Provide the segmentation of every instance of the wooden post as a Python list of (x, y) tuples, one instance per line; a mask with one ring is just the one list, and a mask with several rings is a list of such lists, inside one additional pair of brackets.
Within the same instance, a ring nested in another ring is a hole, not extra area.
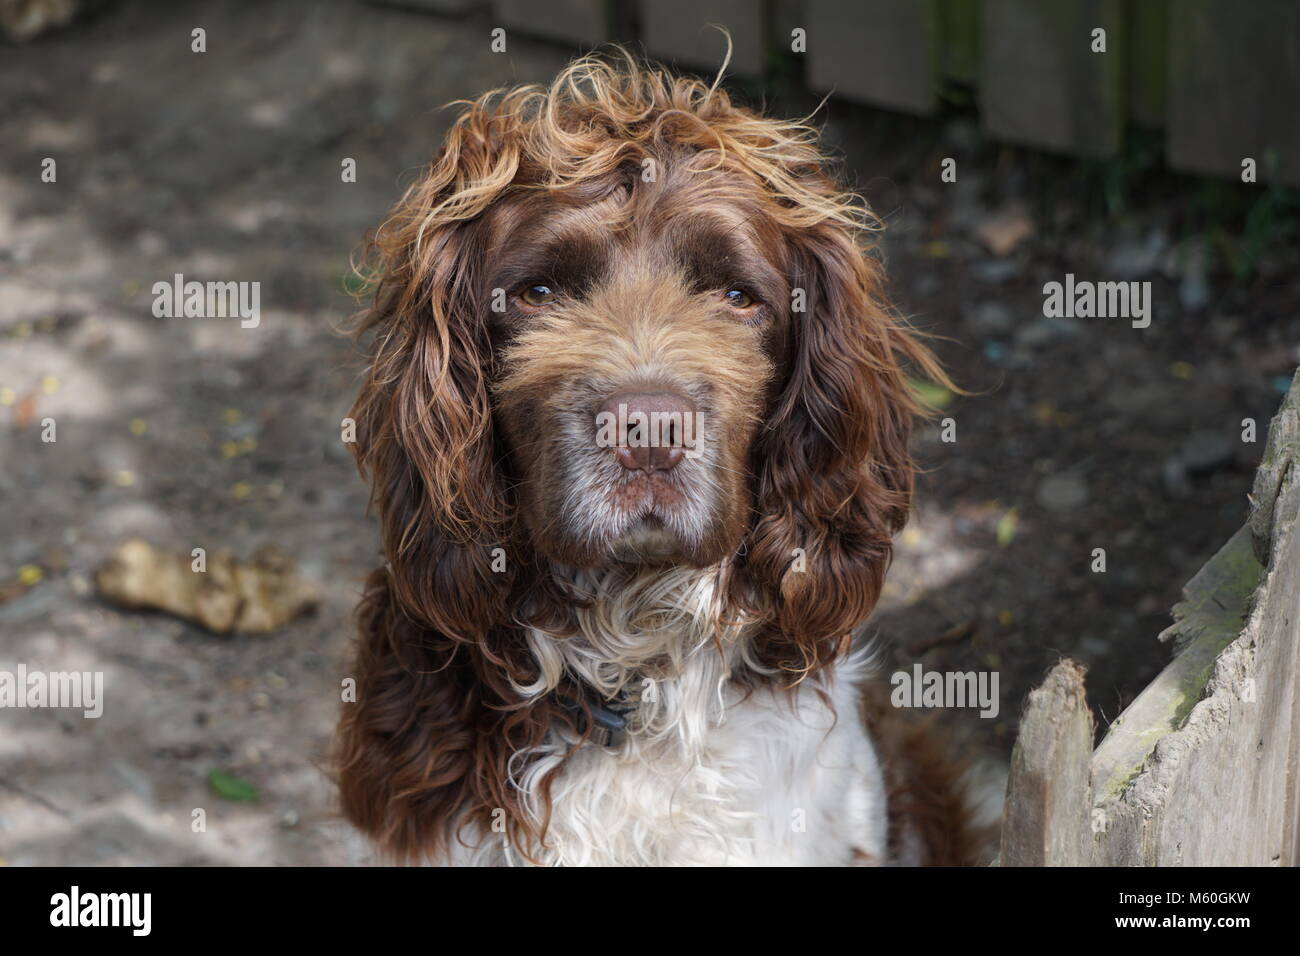
[(1057, 665), (1041, 688), (1032, 692), (1013, 754), (1002, 840), (1002, 865), (1213, 866), (1238, 865), (1296, 865), (1300, 860), (1300, 374), (1272, 424), (1254, 487), (1251, 520), (1189, 582), (1162, 639), (1174, 639), (1175, 658), (1114, 722), (1094, 755), (1087, 755), (1092, 726), (1083, 702), (1082, 669), (1068, 661)]
[(1000, 866), (1057, 866), (1082, 865), (1088, 862), (1091, 805), (1090, 762), (1092, 754), (1093, 722), (1085, 700), (1082, 665), (1070, 660), (1061, 660), (1040, 687), (1031, 692), (1012, 757), (1001, 843)]
[(1300, 790), (1300, 534), (1300, 377), (1273, 422), (1254, 488), (1251, 521), (1191, 581), (1174, 613), (1177, 622), (1165, 633), (1178, 639), (1179, 654), (1114, 724), (1093, 760), (1098, 813), (1105, 824), (1097, 838), (1092, 861), (1099, 865), (1295, 865), (1299, 858)]

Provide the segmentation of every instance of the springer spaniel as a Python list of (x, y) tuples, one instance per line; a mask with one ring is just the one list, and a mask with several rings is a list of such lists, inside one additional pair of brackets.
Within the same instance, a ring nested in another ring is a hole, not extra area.
[(369, 578), (359, 612), (356, 702), (344, 704), (337, 747), (343, 812), (385, 858), (402, 862), (510, 864), (819, 864), (968, 861), (973, 853), (955, 770), (924, 737), (863, 695), (870, 667), (850, 638), (877, 602), (895, 534), (908, 514), (914, 472), (907, 445), (914, 408), (903, 363), (946, 382), (933, 357), (886, 305), (879, 268), (856, 241), (877, 224), (862, 201), (829, 178), (814, 129), (736, 107), (719, 87), (653, 70), (630, 58), (577, 60), (547, 89), (524, 87), (466, 103), (438, 157), (370, 240), (376, 294), (361, 331), (370, 334), (368, 378), (354, 408), (359, 465), (372, 483), (387, 564)]

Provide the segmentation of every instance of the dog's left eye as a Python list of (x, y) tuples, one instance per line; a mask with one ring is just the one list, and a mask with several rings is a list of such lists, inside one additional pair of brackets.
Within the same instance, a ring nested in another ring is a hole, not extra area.
[(520, 294), (520, 299), (527, 305), (531, 307), (541, 307), (554, 301), (556, 294), (549, 286), (542, 284), (537, 284), (526, 287)]
[(747, 309), (756, 304), (756, 300), (747, 292), (742, 289), (734, 288), (725, 292), (723, 296), (724, 301), (730, 306), (737, 309)]

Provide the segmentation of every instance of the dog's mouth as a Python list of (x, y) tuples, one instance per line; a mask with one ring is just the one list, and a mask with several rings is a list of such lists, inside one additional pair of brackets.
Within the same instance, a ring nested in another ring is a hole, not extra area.
[(698, 521), (694, 516), (697, 509), (687, 476), (678, 473), (638, 472), (622, 475), (607, 491), (611, 520), (606, 529), (609, 551), (621, 560), (633, 560), (639, 556), (647, 560), (661, 560), (668, 557), (679, 557), (692, 537), (692, 530)]
[(706, 470), (693, 464), (668, 472), (615, 470), (611, 467), (589, 469), (576, 475), (559, 498), (565, 505), (565, 524), (571, 533), (571, 544), (588, 557), (582, 564), (599, 564), (609, 560), (630, 563), (694, 563), (701, 541), (709, 535), (713, 519), (707, 492), (710, 482)]
[(686, 474), (654, 472), (633, 472), (620, 475), (610, 483), (608, 493), (611, 501), (618, 511), (636, 518), (652, 516), (662, 519), (671, 517), (672, 513), (688, 504), (691, 489), (696, 482)]

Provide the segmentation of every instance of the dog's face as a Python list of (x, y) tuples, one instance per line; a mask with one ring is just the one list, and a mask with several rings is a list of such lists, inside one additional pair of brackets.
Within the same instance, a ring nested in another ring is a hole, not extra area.
[(632, 165), (570, 188), (513, 195), (490, 210), (484, 224), (492, 236), (483, 282), (495, 293), (483, 296), (498, 308), (486, 313), (497, 358), (492, 400), (519, 490), (521, 517), (537, 550), (571, 566), (592, 566), (612, 560), (710, 565), (734, 551), (746, 531), (751, 505), (751, 450), (783, 363), (791, 297), (786, 240), (768, 216), (760, 190), (726, 170), (709, 170), (699, 153), (668, 153), (655, 158), (651, 178)]
[(534, 615), (562, 616), (563, 569), (623, 563), (721, 568), (721, 603), (752, 622), (760, 656), (799, 671), (837, 654), (878, 597), (894, 533), (905, 519), (913, 478), (906, 442), (915, 409), (902, 368), (905, 360), (942, 377), (932, 358), (885, 305), (878, 266), (857, 245), (871, 213), (827, 173), (814, 128), (735, 107), (724, 93), (698, 81), (591, 59), (576, 62), (547, 90), (524, 88), (468, 105), (432, 166), (410, 189), (374, 239), (377, 294), (365, 327), (373, 333), (368, 380), (355, 406), (358, 459), (373, 481), (394, 592), (410, 618), (468, 643)]
[[(585, 58), (569, 66), (548, 89), (520, 88), (466, 105), (434, 162), (375, 234), (368, 264), (378, 286), (362, 330), (370, 334), (368, 376), (354, 407), (357, 461), (372, 482), (386, 562), (372, 577), (359, 610), (358, 704), (347, 712), (340, 731), (344, 804), (351, 819), (398, 855), (412, 857), (451, 838), (451, 823), (471, 814), (486, 830), (504, 806), (512, 843), (522, 846), (539, 835), (513, 783), (518, 755), (535, 751), (555, 724), (575, 720), (557, 693), (521, 692), (542, 685), (532, 638), (566, 641), (577, 612), (573, 568), (616, 564), (709, 566), (711, 612), (741, 627), (750, 682), (795, 680), (836, 660), (877, 600), (895, 533), (905, 521), (913, 479), (907, 441), (914, 411), (903, 363), (945, 381), (933, 359), (885, 305), (879, 269), (856, 241), (875, 220), (825, 169), (815, 129), (734, 106), (717, 87), (624, 62)], [(634, 575), (652, 586), (676, 573)]]

